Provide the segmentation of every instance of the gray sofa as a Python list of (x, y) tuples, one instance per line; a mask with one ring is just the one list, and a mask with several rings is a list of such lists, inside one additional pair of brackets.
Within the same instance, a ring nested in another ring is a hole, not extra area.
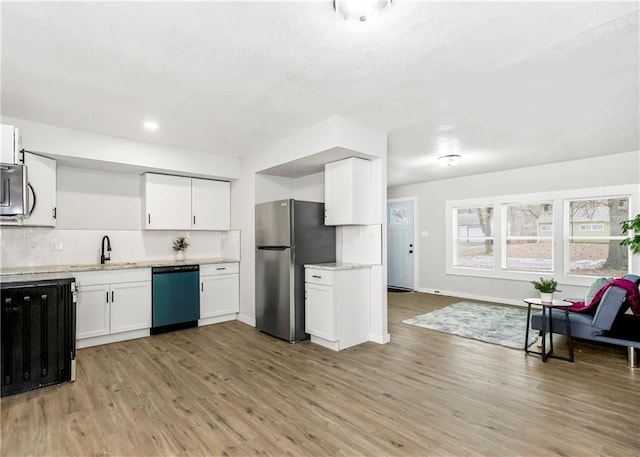
[[(569, 318), (572, 338), (577, 338), (615, 345), (627, 347), (629, 366), (636, 367), (637, 363), (635, 354), (636, 349), (640, 349), (640, 317), (625, 313), (629, 306), (625, 303), (626, 291), (620, 287), (612, 286), (606, 292), (596, 310), (595, 314), (569, 312)], [(563, 310), (553, 309), (551, 313), (554, 333), (566, 334), (565, 314)], [(542, 313), (538, 312), (531, 317), (531, 328), (535, 330), (542, 330)], [(640, 286), (640, 276), (634, 275), (627, 275), (622, 278), (630, 280)]]

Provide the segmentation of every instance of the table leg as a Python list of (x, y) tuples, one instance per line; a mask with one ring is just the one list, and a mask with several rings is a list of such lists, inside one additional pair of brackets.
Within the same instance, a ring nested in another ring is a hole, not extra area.
[(526, 322), (526, 328), (525, 337), (524, 348), (525, 352), (527, 352), (529, 347), (528, 342), (529, 331), (530, 323), (531, 307), (531, 303), (528, 303), (527, 317)]
[(549, 327), (550, 345), (550, 349), (549, 353), (550, 355), (554, 353), (553, 346), (553, 330), (552, 326), (553, 316), (553, 309), (549, 307), (548, 311), (549, 315)]
[(546, 314), (546, 307), (543, 306), (542, 309), (542, 346), (541, 350), (542, 350), (541, 358), (543, 362), (546, 362), (547, 358), (546, 349), (546, 323), (547, 319)]
[(570, 321), (568, 315), (568, 310), (566, 309), (565, 308), (566, 331), (568, 339), (569, 353), (569, 360), (570, 362), (574, 362), (574, 357), (571, 332), (570, 323)]

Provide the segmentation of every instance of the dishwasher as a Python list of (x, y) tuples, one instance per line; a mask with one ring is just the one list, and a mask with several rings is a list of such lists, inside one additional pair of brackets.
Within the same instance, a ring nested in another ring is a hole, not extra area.
[(177, 266), (157, 267), (152, 268), (152, 326), (150, 331), (151, 335), (197, 326), (200, 313), (199, 265), (181, 265)]

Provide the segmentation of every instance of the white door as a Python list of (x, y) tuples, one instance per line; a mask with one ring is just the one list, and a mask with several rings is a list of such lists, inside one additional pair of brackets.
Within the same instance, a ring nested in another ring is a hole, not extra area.
[(329, 341), (337, 341), (335, 309), (333, 295), (333, 287), (306, 283), (305, 320), (305, 331), (311, 335), (323, 338)]
[(191, 230), (191, 178), (148, 173), (143, 175), (144, 183), (144, 195), (145, 209), (143, 225), (144, 229)]
[(389, 202), (387, 207), (388, 241), (388, 287), (410, 290), (414, 290), (414, 214), (413, 201), (405, 201)]
[(110, 291), (110, 329), (112, 334), (127, 331), (143, 329), (151, 327), (151, 283), (147, 281), (141, 282), (112, 284)]
[(197, 230), (230, 230), (230, 182), (199, 179), (192, 179), (192, 229)]
[(200, 318), (206, 318), (235, 313), (239, 312), (239, 274), (227, 274), (225, 275), (201, 276), (201, 290), (200, 313)]
[(110, 303), (109, 290), (109, 285), (91, 285), (87, 286), (80, 284), (78, 291), (77, 304), (77, 339), (106, 335), (110, 334), (109, 313)]

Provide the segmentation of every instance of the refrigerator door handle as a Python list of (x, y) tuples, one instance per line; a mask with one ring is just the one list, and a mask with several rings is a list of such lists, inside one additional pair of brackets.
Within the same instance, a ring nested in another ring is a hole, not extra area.
[(257, 249), (260, 250), (272, 250), (281, 251), (291, 248), (288, 246), (258, 246)]

